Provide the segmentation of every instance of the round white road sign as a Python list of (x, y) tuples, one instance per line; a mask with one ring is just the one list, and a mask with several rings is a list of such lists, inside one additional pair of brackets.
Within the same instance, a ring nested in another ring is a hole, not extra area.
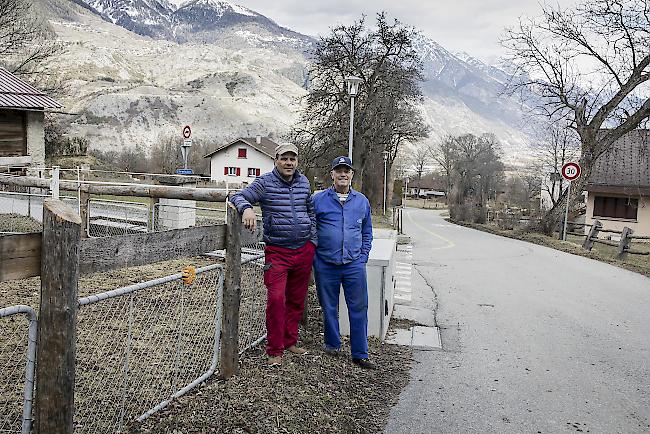
[(573, 162), (568, 162), (563, 165), (561, 170), (563, 178), (568, 181), (572, 181), (576, 179), (580, 176), (581, 172), (581, 168), (577, 163)]

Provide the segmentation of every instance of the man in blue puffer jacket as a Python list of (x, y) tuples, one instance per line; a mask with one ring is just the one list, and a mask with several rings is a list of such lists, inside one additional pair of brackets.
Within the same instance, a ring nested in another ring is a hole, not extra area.
[(331, 165), (332, 187), (313, 196), (317, 224), (318, 244), (314, 261), (315, 276), (317, 291), (323, 314), (325, 352), (334, 355), (339, 354), (341, 343), (338, 316), (339, 294), (342, 284), (349, 315), (350, 329), (350, 338), (352, 361), (359, 366), (366, 369), (375, 369), (375, 365), (368, 360), (367, 321), (368, 296), (366, 272), (366, 266), (372, 242), (371, 208), (368, 200), (363, 194), (352, 189), (351, 183), (354, 172), (349, 157), (342, 156), (334, 159)]
[(261, 205), (264, 234), (263, 239), (266, 244), (265, 251), (264, 283), (267, 288), (267, 299), (266, 316), (268, 364), (272, 366), (281, 364), (284, 350), (300, 355), (305, 354), (306, 350), (297, 346), (299, 322), (302, 317), (317, 239), (315, 222), (309, 182), (296, 168), (298, 161), (298, 149), (294, 144), (282, 143), (275, 149), (275, 167), (273, 171), (257, 177), (253, 183), (229, 199), (241, 214), (244, 227), (252, 230), (256, 229), (256, 217), (251, 205), (257, 203)]

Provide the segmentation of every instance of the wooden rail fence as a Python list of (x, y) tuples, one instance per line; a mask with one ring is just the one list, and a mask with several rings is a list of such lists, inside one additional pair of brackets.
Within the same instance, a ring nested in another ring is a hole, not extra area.
[[(38, 362), (35, 429), (37, 433), (73, 433), (75, 366), (75, 333), (79, 276), (99, 272), (179, 258), (197, 256), (211, 251), (225, 249), (225, 274), (221, 345), (220, 376), (228, 379), (238, 371), (238, 332), (241, 277), (241, 245), (259, 242), (261, 229), (254, 233), (243, 229), (240, 216), (232, 205), (228, 204), (226, 224), (102, 238), (82, 238), (82, 218), (68, 206), (56, 199), (46, 199), (43, 208), (43, 232), (0, 236), (0, 281), (41, 276), (41, 297), (39, 313), (37, 358)], [(226, 198), (222, 191), (178, 187), (82, 186), (82, 192), (89, 193), (158, 197), (210, 201), (222, 201)], [(47, 181), (36, 178), (0, 178), (0, 184), (48, 187)], [(77, 183), (60, 182), (60, 188), (78, 190)]]

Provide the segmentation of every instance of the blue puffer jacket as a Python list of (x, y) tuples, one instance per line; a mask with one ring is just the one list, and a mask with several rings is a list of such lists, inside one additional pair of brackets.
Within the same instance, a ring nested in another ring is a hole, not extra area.
[(276, 168), (272, 172), (266, 173), (256, 178), (254, 182), (240, 192), (233, 195), (230, 199), (241, 215), (248, 208), (252, 208), (253, 204), (259, 203), (261, 207), (264, 233), (263, 239), (266, 244), (295, 249), (302, 247), (309, 240), (317, 244), (316, 226), (312, 201), (310, 195), (310, 185), (306, 177), (296, 170), (291, 182), (284, 181)]
[(367, 262), (373, 239), (372, 232), (371, 209), (368, 199), (360, 192), (350, 189), (348, 197), (343, 206), (332, 186), (326, 190), (313, 195), (314, 208), (317, 222), (317, 231), (319, 243), (315, 254), (325, 262), (341, 265), (356, 261)]

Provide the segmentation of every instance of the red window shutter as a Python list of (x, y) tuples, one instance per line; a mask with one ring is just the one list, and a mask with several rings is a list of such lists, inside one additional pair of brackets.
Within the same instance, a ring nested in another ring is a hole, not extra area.
[(247, 154), (247, 152), (246, 148), (239, 148), (238, 151), (238, 158), (246, 158)]
[(260, 176), (260, 169), (258, 169), (260, 168), (256, 169), (256, 176)]
[(236, 169), (236, 176), (240, 176), (240, 169), (238, 166)]
[(228, 175), (228, 167), (224, 167), (224, 175)]

